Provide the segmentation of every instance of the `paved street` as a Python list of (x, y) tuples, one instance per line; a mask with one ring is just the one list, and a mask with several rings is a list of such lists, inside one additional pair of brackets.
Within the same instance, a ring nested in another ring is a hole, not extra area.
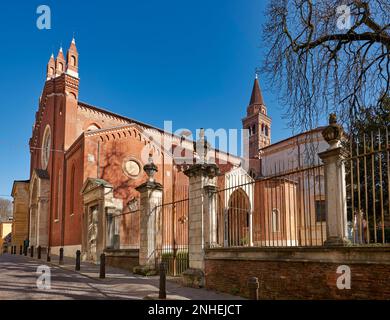
[[(74, 259), (66, 259), (64, 265), (58, 266), (56, 262), (58, 257), (52, 257), (53, 263), (47, 263), (44, 258), (41, 261), (28, 257), (18, 255), (4, 254), (0, 256), (0, 300), (17, 299), (39, 299), (43, 300), (74, 299), (142, 299), (148, 295), (158, 293), (158, 277), (143, 277), (115, 268), (107, 268), (106, 279), (98, 279), (98, 267), (88, 263), (83, 263), (81, 267), (81, 272), (74, 272)], [(174, 281), (167, 281), (167, 294), (177, 299), (203, 299), (208, 300), (221, 299), (225, 300), (240, 299), (237, 297), (218, 293), (204, 289), (197, 289), (182, 287)], [(38, 277), (37, 268), (41, 265), (49, 265), (51, 273), (51, 289), (47, 290), (43, 289), (38, 289), (36, 282)]]

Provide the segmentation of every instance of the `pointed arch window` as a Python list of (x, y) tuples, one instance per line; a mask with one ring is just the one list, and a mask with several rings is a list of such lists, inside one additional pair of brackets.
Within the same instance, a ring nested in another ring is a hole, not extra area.
[(57, 207), (55, 213), (56, 211), (55, 217), (55, 221), (59, 221), (61, 206), (62, 192), (61, 194), (62, 187), (61, 189), (62, 173), (61, 169), (59, 169), (57, 187), (57, 196), (56, 203)]
[(71, 65), (75, 67), (76, 67), (76, 57), (73, 55), (72, 54), (70, 61), (71, 59)]
[(48, 164), (50, 156), (51, 142), (51, 132), (50, 127), (48, 124), (45, 129), (42, 142), (41, 153), (41, 163), (42, 169), (47, 169)]
[(74, 213), (74, 207), (75, 189), (75, 166), (73, 163), (71, 171), (71, 180), (70, 189), (71, 187), (70, 194), (70, 214), (73, 215)]

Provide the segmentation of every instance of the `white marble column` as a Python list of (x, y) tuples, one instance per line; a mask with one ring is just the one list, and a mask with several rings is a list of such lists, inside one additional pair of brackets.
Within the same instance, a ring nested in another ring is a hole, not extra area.
[(140, 266), (144, 267), (148, 267), (152, 269), (155, 267), (155, 261), (158, 237), (161, 234), (160, 229), (157, 223), (161, 208), (160, 206), (162, 202), (163, 189), (162, 185), (156, 182), (149, 181), (136, 188), (140, 193), (140, 238), (139, 261)]
[(347, 236), (347, 214), (346, 195), (345, 166), (344, 162), (343, 149), (340, 145), (340, 142), (343, 136), (343, 129), (337, 122), (335, 114), (331, 114), (329, 118), (329, 124), (322, 132), (323, 137), (329, 144), (329, 148), (325, 151), (318, 154), (324, 163), (325, 183), (326, 224), (327, 238), (324, 244), (330, 246), (341, 246), (348, 243)]

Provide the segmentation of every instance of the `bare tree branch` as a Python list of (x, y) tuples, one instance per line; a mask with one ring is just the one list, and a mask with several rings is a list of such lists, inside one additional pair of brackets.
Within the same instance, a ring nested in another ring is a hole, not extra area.
[[(353, 127), (353, 120), (363, 107), (373, 107), (380, 108), (386, 96), (390, 95), (390, 74), (389, 70), (390, 50), (390, 0), (373, 0), (369, 1), (355, 0), (271, 0), (266, 12), (268, 19), (264, 27), (264, 40), (268, 48), (262, 69), (271, 81), (267, 82), (273, 87), (281, 88), (281, 98), (286, 108), (285, 115), (289, 120), (289, 125), (297, 130), (311, 129), (330, 112), (336, 112), (343, 121)], [(348, 28), (339, 28), (340, 20), (346, 23), (349, 18), (350, 24)], [(343, 14), (338, 8), (348, 9)]]

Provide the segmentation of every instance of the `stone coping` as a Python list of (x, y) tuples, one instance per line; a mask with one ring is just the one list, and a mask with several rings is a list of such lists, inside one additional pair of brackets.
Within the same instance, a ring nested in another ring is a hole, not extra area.
[(104, 252), (106, 256), (113, 256), (130, 257), (138, 257), (139, 255), (139, 249), (105, 249)]
[(280, 248), (266, 247), (247, 247), (225, 248), (210, 248), (205, 250), (205, 260), (250, 260), (267, 261), (302, 262), (344, 263), (375, 264), (383, 264), (390, 265), (390, 246), (350, 246), (346, 247), (286, 247)]

